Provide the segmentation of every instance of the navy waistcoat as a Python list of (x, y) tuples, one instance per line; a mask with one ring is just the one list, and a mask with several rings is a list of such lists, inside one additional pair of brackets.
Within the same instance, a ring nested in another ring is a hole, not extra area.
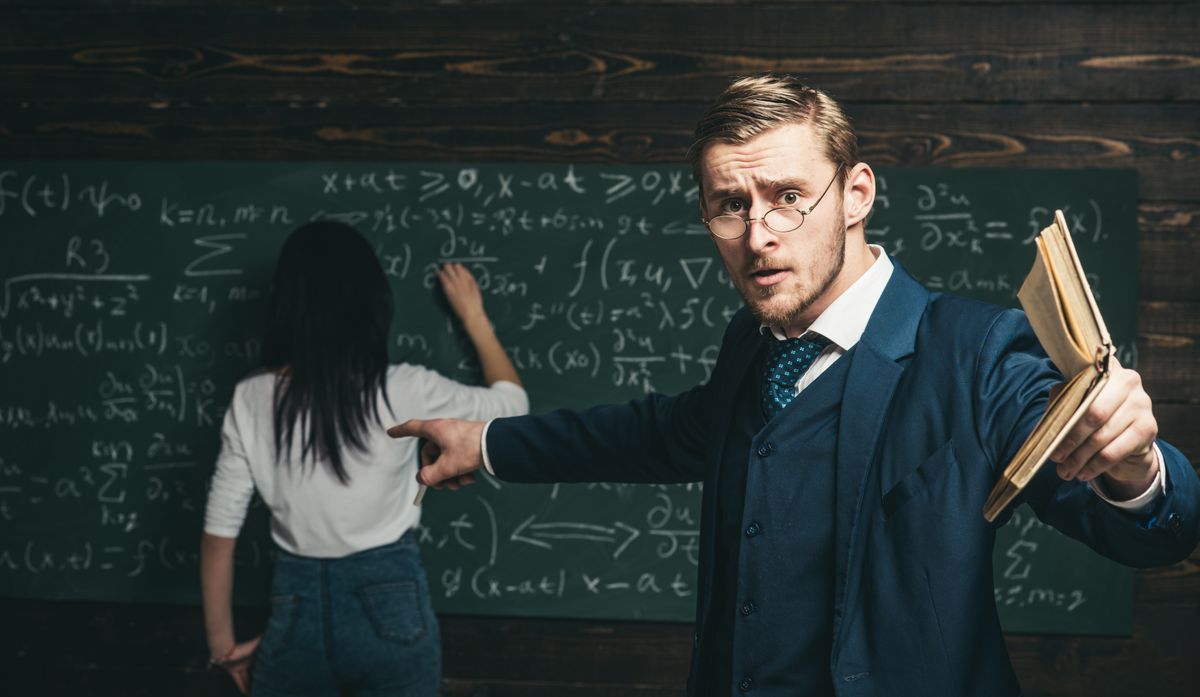
[[(746, 379), (740, 389), (723, 455), (716, 498), (718, 535), (710, 615), (701, 641), (700, 694), (725, 695), (747, 693), (795, 697), (831, 695), (830, 660), (832, 636), (834, 473), (839, 411), (852, 351), (838, 360), (768, 424), (761, 413), (758, 381)], [(760, 367), (764, 351), (755, 362)]]

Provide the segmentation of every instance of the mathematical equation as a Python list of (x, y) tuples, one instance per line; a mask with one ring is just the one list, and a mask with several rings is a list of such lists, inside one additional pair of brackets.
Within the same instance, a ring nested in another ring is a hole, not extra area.
[(1060, 588), (1035, 585), (1037, 576), (1034, 572), (1036, 560), (1045, 559), (1045, 564), (1054, 564), (1053, 558), (1045, 554), (1037, 554), (1042, 545), (1041, 536), (1032, 534), (1035, 530), (1051, 536), (1059, 534), (1037, 519), (1027, 507), (1016, 510), (1009, 529), (1017, 531), (1019, 538), (1001, 550), (1004, 563), (997, 571), (999, 579), (994, 589), (995, 599), (998, 606), (1023, 608), (1033, 606), (1039, 606), (1060, 608), (1065, 612), (1073, 612), (1088, 601), (1085, 591), (1080, 588)]

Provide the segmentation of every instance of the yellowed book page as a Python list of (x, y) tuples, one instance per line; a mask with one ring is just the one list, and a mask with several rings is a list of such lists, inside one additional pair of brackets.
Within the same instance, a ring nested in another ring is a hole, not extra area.
[(1076, 344), (1072, 339), (1061, 302), (1061, 298), (1048, 266), (1047, 253), (1043, 238), (1036, 239), (1038, 250), (1032, 268), (1018, 293), (1019, 300), (1039, 341), (1057, 368), (1065, 375), (1073, 375), (1092, 363), (1093, 357)]
[(1080, 281), (1075, 274), (1074, 266), (1063, 240), (1062, 234), (1055, 225), (1044, 230), (1038, 241), (1047, 263), (1048, 272), (1051, 278), (1071, 341), (1081, 355), (1088, 356), (1094, 352), (1088, 349), (1092, 345), (1088, 340), (1089, 333), (1086, 329), (1086, 308), (1080, 288)]
[(1058, 289), (1067, 324), (1075, 341), (1083, 353), (1090, 355), (1093, 362), (1102, 348), (1112, 344), (1068, 231), (1061, 211), (1056, 211), (1054, 223), (1043, 231), (1039, 239), (1045, 241), (1051, 275)]
[[(1086, 314), (1092, 321), (1086, 325), (1087, 331), (1096, 331), (1095, 335), (1087, 335), (1087, 345), (1111, 345), (1111, 339), (1084, 271), (1072, 238), (1067, 228), (1065, 218), (1061, 210), (1055, 210), (1055, 225), (1061, 232), (1061, 243), (1065, 246), (1075, 270), (1076, 276), (1079, 280), (1079, 289), (1087, 306)], [(1085, 311), (1081, 306), (1079, 314), (1083, 315)]]

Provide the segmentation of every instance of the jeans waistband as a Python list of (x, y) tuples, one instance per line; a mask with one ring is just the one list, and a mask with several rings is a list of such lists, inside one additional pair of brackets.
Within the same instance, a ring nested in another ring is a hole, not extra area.
[(341, 557), (320, 558), (297, 555), (282, 549), (277, 548), (280, 561), (286, 561), (292, 563), (351, 563), (370, 560), (375, 557), (402, 551), (415, 550), (417, 546), (416, 535), (414, 529), (409, 529), (393, 542), (360, 551)]

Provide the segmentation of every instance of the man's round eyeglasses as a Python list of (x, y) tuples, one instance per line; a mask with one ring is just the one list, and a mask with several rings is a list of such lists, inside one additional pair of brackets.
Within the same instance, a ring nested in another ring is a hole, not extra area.
[(821, 201), (841, 172), (842, 167), (840, 165), (832, 178), (816, 201), (806, 209), (787, 207), (780, 207), (769, 210), (760, 218), (746, 218), (731, 214), (722, 214), (703, 221), (712, 235), (719, 238), (729, 240), (738, 239), (748, 232), (751, 222), (759, 219), (771, 231), (778, 234), (793, 232), (802, 226), (807, 215), (811, 213)]

